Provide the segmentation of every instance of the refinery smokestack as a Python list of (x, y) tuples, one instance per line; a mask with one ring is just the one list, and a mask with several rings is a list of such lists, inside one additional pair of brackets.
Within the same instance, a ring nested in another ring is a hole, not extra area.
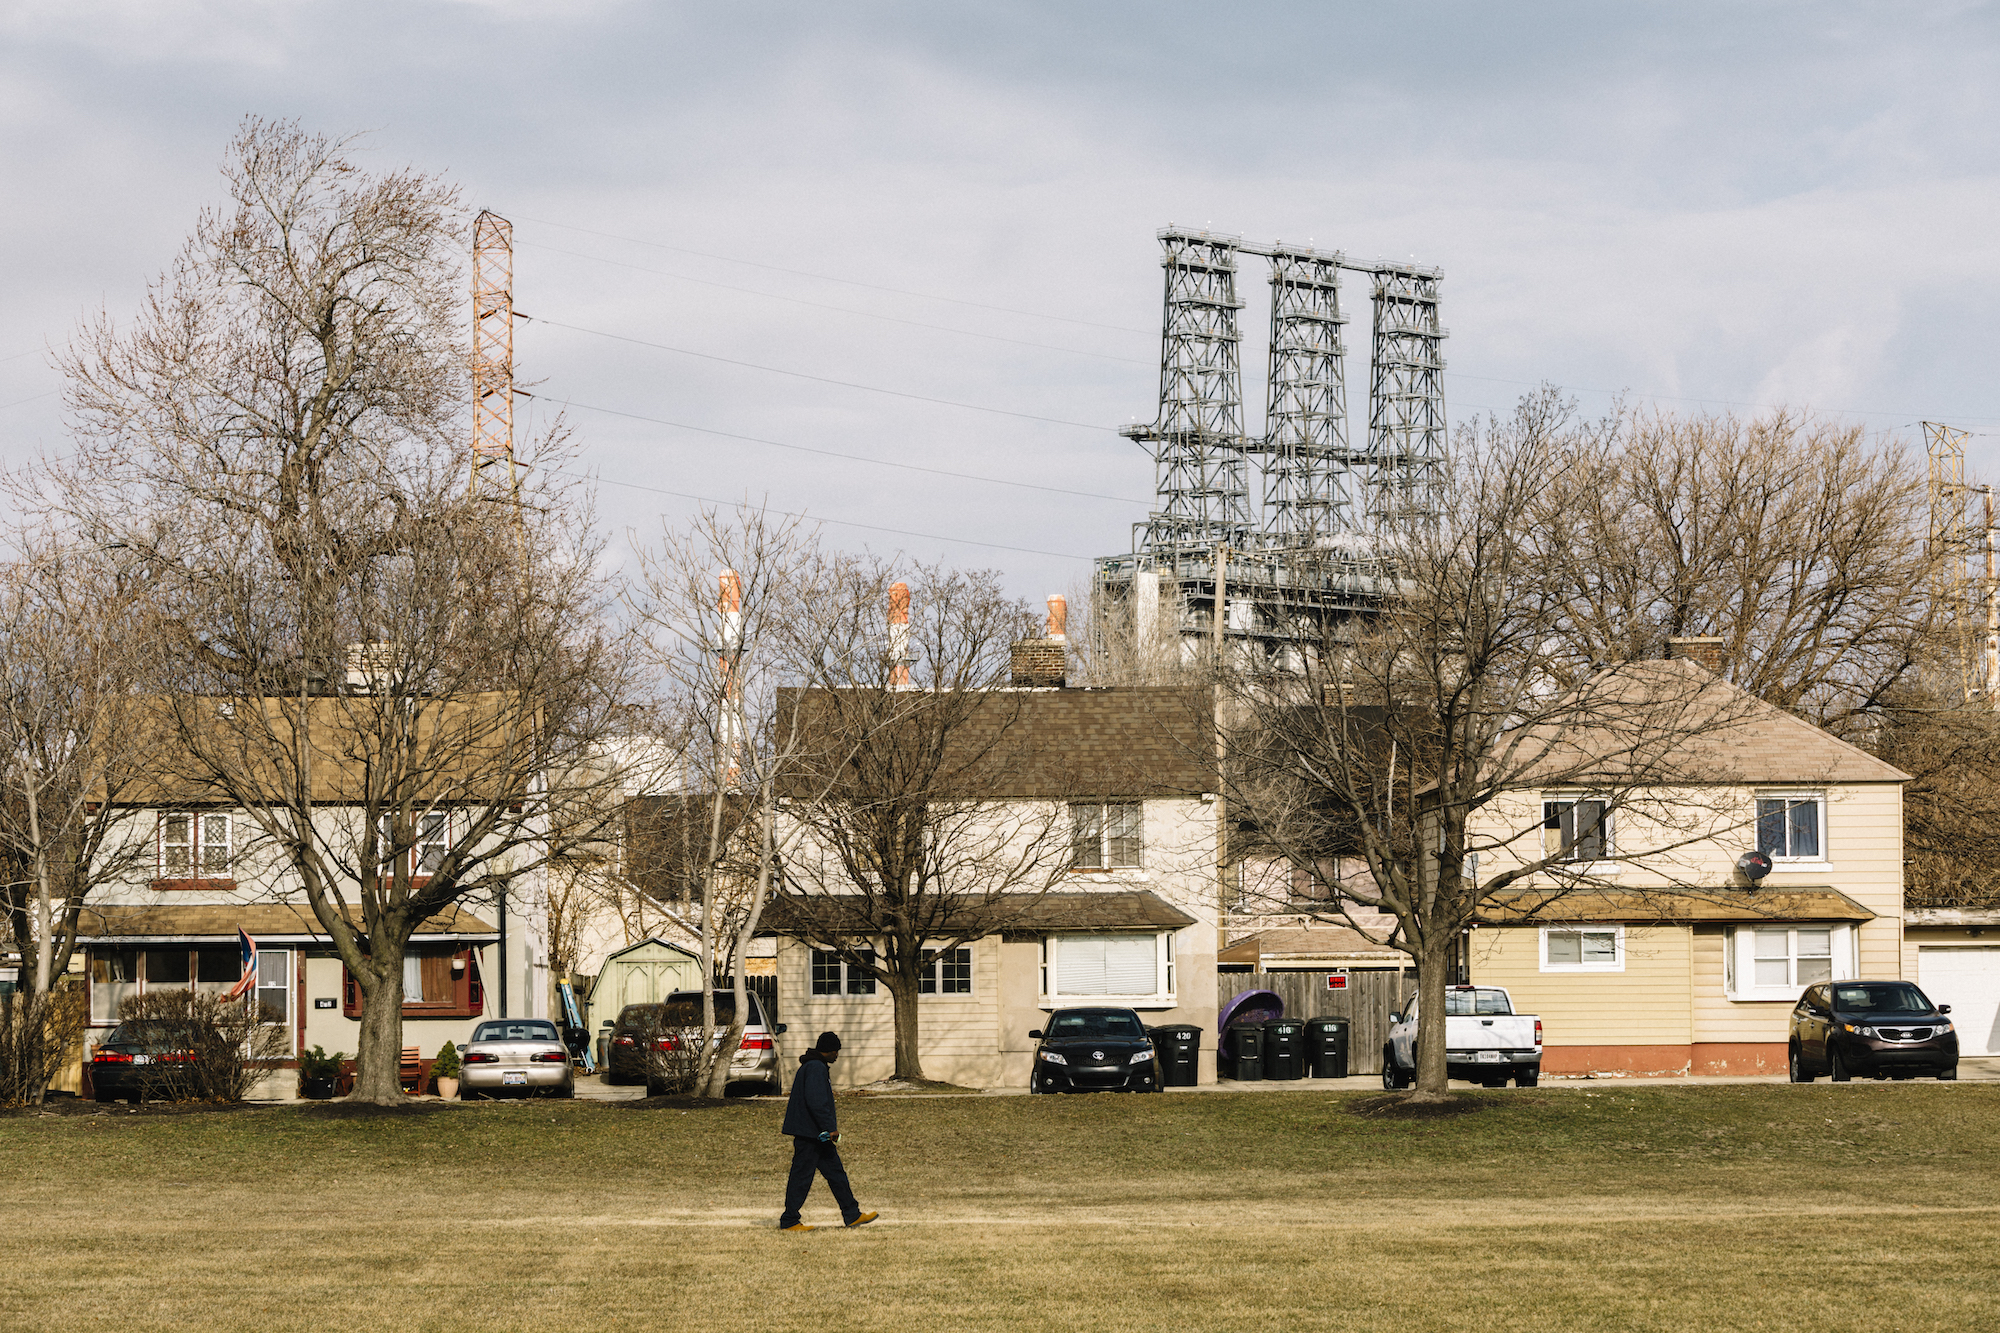
[(907, 688), (911, 683), (909, 642), (910, 592), (906, 583), (898, 581), (890, 586), (888, 618), (888, 645), (891, 662), (891, 685), (896, 688)]
[(1066, 642), (1066, 625), (1067, 611), (1066, 598), (1061, 594), (1052, 594), (1047, 599), (1048, 610), (1046, 630), (1046, 637), (1050, 640), (1058, 642)]

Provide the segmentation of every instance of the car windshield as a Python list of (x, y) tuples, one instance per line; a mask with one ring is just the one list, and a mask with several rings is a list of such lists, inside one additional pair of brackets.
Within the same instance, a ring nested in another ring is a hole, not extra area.
[(1511, 1015), (1513, 1011), (1506, 992), (1496, 989), (1482, 988), (1474, 989), (1450, 989), (1446, 993), (1446, 1016), (1493, 1015)]
[(1125, 1013), (1060, 1013), (1054, 1016), (1049, 1029), (1049, 1037), (1053, 1039), (1140, 1038), (1144, 1036), (1143, 1027), (1133, 1015)]
[(1933, 1006), (1917, 987), (1908, 983), (1863, 983), (1839, 985), (1834, 988), (1835, 1006), (1845, 1012), (1900, 1013), (1929, 1013)]
[(119, 1024), (98, 1045), (102, 1047), (115, 1047), (146, 1053), (162, 1053), (175, 1049), (171, 1035), (158, 1023), (129, 1022)]
[(537, 1020), (487, 1021), (478, 1025), (472, 1037), (473, 1042), (528, 1041), (558, 1042), (560, 1038), (553, 1023)]
[[(702, 1023), (701, 992), (676, 992), (667, 999), (661, 1009), (661, 1022), (668, 1027), (696, 1027)], [(725, 1026), (731, 1024), (735, 1016), (735, 998), (733, 993), (717, 993), (714, 1002), (715, 1022)], [(761, 1025), (763, 1020), (757, 1004), (756, 996), (748, 996), (748, 1014), (746, 1025)]]

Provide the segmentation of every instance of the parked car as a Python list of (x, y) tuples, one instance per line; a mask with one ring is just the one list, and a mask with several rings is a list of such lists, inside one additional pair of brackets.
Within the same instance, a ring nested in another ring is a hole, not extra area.
[(1949, 1005), (1935, 1005), (1917, 985), (1903, 981), (1841, 981), (1808, 986), (1792, 1011), (1788, 1044), (1789, 1077), (1792, 1082), (1810, 1082), (1823, 1071), (1835, 1082), (1849, 1081), (1854, 1075), (1904, 1079), (1927, 1074), (1941, 1080), (1956, 1080), (1959, 1047)]
[[(690, 1028), (700, 1027), (701, 1017), (701, 991), (675, 991), (665, 1001), (624, 1006), (611, 1028), (606, 1046), (605, 1081), (613, 1084), (648, 1083), (649, 1094), (664, 1090), (656, 1086), (653, 1054)], [(768, 1025), (757, 995), (750, 993), (742, 1040), (730, 1064), (729, 1085), (758, 1084), (776, 1092), (781, 1081), (776, 1037), (786, 1032), (786, 1024)], [(726, 1031), (736, 1015), (734, 991), (715, 991), (715, 1022)]]
[(574, 1097), (574, 1078), (569, 1052), (556, 1023), (539, 1019), (500, 1019), (480, 1022), (460, 1053), (462, 1069), (459, 1093), (461, 1099), (502, 1095)]
[(177, 1046), (159, 1024), (137, 1021), (120, 1023), (94, 1048), (88, 1065), (94, 1099), (99, 1102), (127, 1100), (136, 1104), (147, 1098), (170, 1094), (176, 1065), (185, 1065), (191, 1058), (186, 1050)]
[[(1503, 1086), (1511, 1077), (1518, 1087), (1537, 1086), (1543, 1051), (1543, 1026), (1538, 1016), (1515, 1014), (1508, 991), (1499, 987), (1460, 985), (1447, 988), (1445, 1026), (1447, 1076), (1493, 1087)], [(1408, 1088), (1415, 1080), (1417, 1065), (1418, 1006), (1414, 998), (1405, 1013), (1390, 1015), (1390, 1032), (1381, 1057), (1383, 1086), (1389, 1089)]]
[(1160, 1092), (1163, 1080), (1155, 1047), (1137, 1013), (1127, 1008), (1090, 1007), (1056, 1010), (1050, 1015), (1047, 1028), (1028, 1033), (1038, 1043), (1030, 1075), (1030, 1093), (1119, 1091)]

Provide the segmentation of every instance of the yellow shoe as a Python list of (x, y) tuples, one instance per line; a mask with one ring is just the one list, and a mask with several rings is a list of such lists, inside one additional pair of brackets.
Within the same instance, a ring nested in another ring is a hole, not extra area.
[(779, 1229), (788, 1232), (809, 1232), (817, 1229), (815, 1226), (801, 1222), (788, 1227), (783, 1227)]
[(858, 1216), (853, 1220), (845, 1223), (845, 1227), (852, 1228), (862, 1226), (872, 1222), (880, 1215), (876, 1212), (868, 1212)]

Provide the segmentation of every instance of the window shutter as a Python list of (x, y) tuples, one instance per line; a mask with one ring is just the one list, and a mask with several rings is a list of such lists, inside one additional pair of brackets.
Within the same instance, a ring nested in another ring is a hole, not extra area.
[(421, 958), (421, 999), (426, 1003), (449, 1003), (454, 999), (451, 972), (451, 957), (447, 955), (426, 955)]

